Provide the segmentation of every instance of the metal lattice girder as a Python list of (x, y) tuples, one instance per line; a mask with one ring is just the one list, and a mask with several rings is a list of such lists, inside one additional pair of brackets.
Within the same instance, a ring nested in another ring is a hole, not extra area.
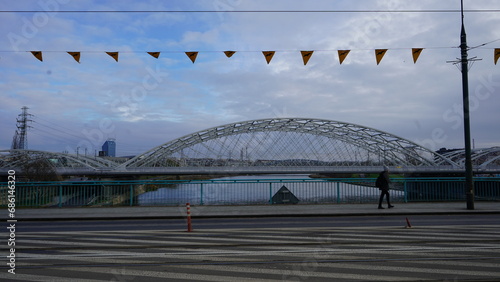
[[(493, 147), (491, 148), (487, 148), (473, 149), (471, 153), (471, 159), (474, 166), (479, 167), (485, 167), (491, 164), (500, 164), (500, 147)], [(442, 154), (443, 157), (461, 166), (463, 166), (465, 162), (465, 152), (464, 148), (459, 150), (455, 150), (448, 152)]]
[(500, 147), (492, 147), (492, 148), (477, 150), (473, 150), (473, 154), (472, 159), (478, 166), (485, 167), (491, 164), (497, 164), (497, 166), (500, 162)]
[[(458, 169), (464, 166), (464, 150), (455, 150), (442, 154), (438, 154), (407, 140), (385, 132), (359, 125), (328, 120), (297, 118), (274, 118), (239, 122), (215, 127), (193, 133), (166, 143), (150, 150), (123, 163), (105, 158), (30, 150), (0, 150), (0, 168), (4, 170), (23, 168), (26, 164), (42, 159), (49, 160), (51, 164), (60, 169), (84, 169), (81, 171), (120, 171), (125, 172), (131, 169), (142, 168), (183, 167), (202, 166), (206, 167), (259, 166), (341, 166), (366, 167), (384, 164), (395, 166), (416, 167), (433, 167), (446, 166)], [(473, 165), (478, 168), (495, 167), (500, 166), (500, 146), (486, 149), (475, 149), (472, 153)]]
[[(215, 159), (222, 155), (226, 159), (236, 159), (234, 148), (242, 148), (253, 141), (254, 146), (259, 145), (271, 147), (278, 144), (268, 144), (264, 138), (256, 135), (266, 133), (270, 140), (276, 140), (283, 141), (281, 136), (289, 136), (291, 140), (280, 148), (274, 148), (290, 153), (295, 151), (311, 149), (317, 155), (329, 153), (326, 149), (335, 149), (334, 145), (329, 144), (325, 141), (318, 141), (319, 137), (328, 139), (328, 142), (342, 142), (354, 147), (345, 146), (338, 154), (344, 156), (350, 153), (351, 160), (355, 158), (358, 149), (370, 154), (380, 156), (383, 163), (408, 166), (436, 166), (436, 158), (447, 164), (456, 165), (436, 153), (410, 141), (388, 133), (359, 125), (328, 120), (296, 118), (273, 118), (233, 123), (215, 127), (190, 134), (156, 147), (147, 152), (132, 159), (121, 165), (121, 167), (151, 167), (171, 165), (176, 166), (182, 166), (182, 163), (176, 163), (172, 160), (183, 160), (183, 151), (189, 148), (193, 154), (188, 157), (194, 159), (198, 158), (202, 163), (206, 158)], [(209, 141), (216, 145), (222, 147), (218, 150), (213, 146), (207, 145)], [(321, 148), (310, 148), (313, 146), (323, 146), (325, 152), (321, 152)], [(240, 138), (228, 139), (232, 136), (240, 136)], [(296, 148), (287, 148), (286, 145), (294, 146)], [(269, 149), (265, 152), (271, 153), (273, 149)], [(273, 135), (269, 133), (278, 133), (280, 136)], [(229, 147), (230, 144), (231, 148), (226, 149), (221, 146)], [(233, 152), (222, 152), (225, 150)], [(334, 159), (330, 161), (339, 161)], [(170, 164), (166, 163), (170, 160)]]
[(118, 166), (118, 164), (109, 160), (102, 158), (93, 158), (80, 155), (74, 155), (62, 153), (56, 153), (43, 151), (29, 150), (0, 150), (0, 168), (14, 168), (21, 167), (30, 162), (41, 159), (50, 160), (52, 165), (56, 167), (62, 167), (71, 168), (80, 167), (94, 169), (113, 168)]

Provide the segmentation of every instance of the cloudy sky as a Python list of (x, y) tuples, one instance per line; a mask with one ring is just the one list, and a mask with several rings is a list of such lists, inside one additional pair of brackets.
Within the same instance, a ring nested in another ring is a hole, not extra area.
[[(279, 117), (319, 118), (357, 124), (385, 131), (418, 143), (431, 149), (463, 147), (462, 88), (460, 71), (451, 62), (460, 56), (460, 14), (456, 12), (428, 12), (432, 10), (460, 10), (460, 0), (431, 1), (363, 0), (352, 1), (328, 0), (303, 1), (287, 0), (150, 0), (140, 1), (54, 0), (14, 1), (0, 0), (2, 11), (38, 11), (28, 13), (0, 12), (0, 94), (0, 149), (9, 149), (16, 127), (16, 117), (26, 105), (33, 121), (28, 134), (29, 149), (76, 153), (76, 147), (94, 153), (107, 138), (116, 138), (118, 155), (134, 155), (193, 132), (224, 124), (255, 119)], [(481, 58), (470, 68), (471, 130), (476, 148), (500, 146), (500, 65), (494, 65), (494, 48), (500, 48), (500, 12), (476, 10), (499, 10), (500, 2), (492, 0), (464, 0), (465, 9), (477, 11), (464, 14), (469, 47), (469, 57)], [(373, 11), (400, 10), (425, 12), (321, 12), (238, 13), (237, 11), (257, 11)], [(103, 13), (85, 12), (67, 13), (62, 11), (96, 11), (219, 11), (213, 12), (111, 12)], [(301, 50), (315, 50), (307, 66), (302, 63)], [(380, 64), (376, 64), (374, 49), (389, 49)], [(411, 48), (425, 48), (414, 65)], [(337, 50), (352, 50), (340, 65)], [(268, 65), (261, 51), (277, 51)], [(184, 52), (199, 51), (194, 65)], [(81, 51), (79, 64), (66, 51)], [(36, 59), (29, 51), (42, 51), (43, 63)], [(119, 52), (118, 63), (104, 52)], [(223, 54), (226, 50), (238, 51), (230, 59)], [(157, 60), (145, 52), (162, 52)]]

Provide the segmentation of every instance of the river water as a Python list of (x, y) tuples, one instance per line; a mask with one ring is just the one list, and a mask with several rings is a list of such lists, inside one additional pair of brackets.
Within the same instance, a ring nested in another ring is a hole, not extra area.
[[(311, 179), (308, 175), (256, 175), (254, 176), (236, 176), (213, 179), (215, 183), (186, 183), (171, 185), (138, 196), (138, 205), (146, 206), (155, 205), (184, 205), (188, 202), (195, 205), (227, 205), (250, 204), (268, 204), (274, 201), (273, 198), (284, 185), (291, 193), (284, 196), (293, 199), (297, 199), (299, 203), (354, 203), (377, 202), (380, 193), (377, 188), (347, 183), (316, 180)], [(402, 191), (391, 191), (392, 200), (397, 201), (404, 196)], [(311, 182), (303, 182), (302, 178)]]

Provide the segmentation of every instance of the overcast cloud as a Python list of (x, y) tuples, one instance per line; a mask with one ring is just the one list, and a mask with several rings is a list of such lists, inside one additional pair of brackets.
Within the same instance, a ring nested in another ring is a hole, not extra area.
[[(34, 1), (2, 1), (1, 10), (35, 10), (39, 13), (0, 13), (0, 92), (2, 96), (0, 149), (9, 149), (16, 126), (16, 119), (23, 106), (28, 107), (34, 121), (28, 135), (29, 149), (74, 153), (77, 147), (93, 152), (99, 149), (106, 138), (116, 138), (118, 155), (139, 154), (153, 147), (190, 133), (223, 124), (254, 119), (281, 117), (317, 118), (347, 122), (383, 130), (418, 143), (431, 149), (463, 147), (462, 100), (461, 73), (451, 62), (459, 56), (460, 13), (96, 13), (46, 13), (45, 10), (226, 10), (459, 10), (460, 0), (429, 1), (293, 1), (234, 0), (124, 1), (39, 0)], [(482, 58), (470, 68), (471, 128), (476, 147), (500, 146), (500, 97), (500, 65), (495, 65), (493, 59), (494, 48), (500, 48), (500, 12), (476, 13), (464, 15), (469, 47), (487, 44), (469, 51), (469, 57)], [(500, 2), (491, 0), (464, 0), (465, 9), (500, 9)], [(374, 49), (389, 49), (380, 64), (376, 65)], [(299, 50), (316, 50), (305, 67)], [(412, 61), (411, 48), (425, 48), (416, 64)], [(343, 64), (339, 64), (337, 50), (352, 49)], [(271, 63), (267, 64), (261, 51), (277, 51)], [(65, 51), (82, 51), (79, 65)], [(193, 65), (185, 51), (200, 51)], [(43, 51), (44, 62), (39, 61), (28, 51)], [(115, 62), (105, 51), (120, 51), (119, 61)], [(225, 50), (239, 51), (229, 59), (223, 54)], [(157, 60), (146, 51), (163, 51)]]

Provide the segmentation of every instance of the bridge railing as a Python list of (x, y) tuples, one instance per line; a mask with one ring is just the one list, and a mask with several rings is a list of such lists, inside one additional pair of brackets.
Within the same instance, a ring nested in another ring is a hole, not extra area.
[[(183, 205), (188, 202), (197, 205), (232, 205), (255, 204), (285, 204), (289, 203), (310, 204), (335, 203), (341, 204), (352, 203), (377, 203), (380, 193), (374, 186), (375, 178), (348, 178), (316, 179), (306, 178), (304, 179), (260, 179), (168, 181), (161, 180), (135, 181), (92, 181), (70, 182), (17, 182), (13, 194), (6, 183), (0, 183), (0, 206), (6, 207), (10, 201), (8, 195), (14, 195), (16, 207), (70, 207), (93, 206), (162, 206)], [(396, 202), (441, 201), (458, 201), (465, 200), (465, 182), (463, 178), (395, 178), (391, 184), (391, 201)], [(476, 200), (500, 200), (500, 178), (487, 177), (474, 179)]]

